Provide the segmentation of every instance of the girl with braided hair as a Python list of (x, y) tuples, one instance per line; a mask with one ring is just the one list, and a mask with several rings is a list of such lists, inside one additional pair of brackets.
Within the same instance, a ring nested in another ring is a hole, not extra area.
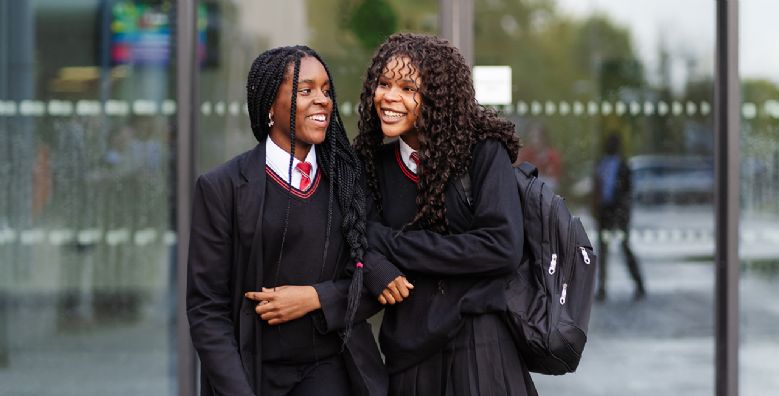
[[(523, 231), (521, 208), (512, 166), (519, 146), (512, 123), (476, 103), (470, 69), (457, 49), (441, 38), (426, 35), (398, 34), (389, 37), (378, 49), (367, 72), (360, 101), (359, 134), (354, 145), (365, 162), (367, 185), (372, 197), (368, 218), (369, 255), (382, 254), (387, 260), (368, 260), (380, 266), (392, 265), (415, 285), (414, 292), (398, 305), (388, 298), (396, 291), (392, 283), (385, 287), (395, 272), (388, 268), (366, 274), (366, 287), (384, 303), (391, 303), (385, 310), (379, 340), (390, 377), (390, 395), (536, 395), (536, 390), (503, 316), (506, 307), (503, 289), (522, 259)], [(471, 181), (472, 199), (463, 191), (465, 180)], [(385, 138), (398, 138), (385, 144)]]
[(187, 311), (192, 339), (201, 361), (201, 395), (386, 395), (387, 377), (367, 319), (382, 307), (362, 287), (363, 259), (366, 253), (365, 202), (361, 178), (361, 164), (349, 143), (337, 110), (336, 97), (329, 70), (316, 52), (305, 46), (273, 48), (259, 55), (252, 64), (247, 83), (247, 103), (253, 133), (259, 144), (198, 178), (194, 196), (188, 268)]

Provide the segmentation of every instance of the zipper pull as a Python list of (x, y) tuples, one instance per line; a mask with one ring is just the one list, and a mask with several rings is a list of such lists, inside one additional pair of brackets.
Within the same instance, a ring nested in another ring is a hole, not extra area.
[(580, 247), (581, 253), (583, 257), (585, 264), (590, 264), (591, 262), (591, 261), (584, 247)]
[(556, 270), (557, 260), (557, 254), (555, 253), (553, 253), (551, 257), (550, 267), (549, 268), (548, 273), (553, 276)]
[(564, 305), (566, 301), (567, 291), (567, 283), (564, 283), (561, 295), (560, 300), (559, 299), (561, 305)]

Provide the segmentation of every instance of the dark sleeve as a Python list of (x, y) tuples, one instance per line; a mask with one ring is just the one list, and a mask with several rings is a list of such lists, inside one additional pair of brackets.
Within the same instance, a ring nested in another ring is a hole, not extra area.
[[(380, 254), (369, 249), (364, 258), (363, 277), (363, 289), (357, 312), (355, 316), (355, 322), (359, 322), (372, 316), (383, 308), (376, 296), (388, 285), (390, 281), (401, 275), (400, 271)], [(347, 268), (344, 272), (344, 277), (338, 280), (325, 282), (313, 285), (318, 293), (321, 307), (320, 314), (315, 316), (317, 329), (323, 333), (345, 328), (346, 323), (345, 319), (346, 313), (348, 292), (351, 282), (351, 277), (354, 268)], [(368, 217), (379, 217), (374, 211), (371, 198), (367, 196), (366, 200)], [(381, 288), (375, 291), (377, 283)]]
[(363, 283), (372, 296), (378, 297), (385, 288), (394, 280), (399, 276), (404, 275), (400, 269), (389, 261), (386, 257), (373, 248), (369, 248), (365, 258), (365, 269)]
[(232, 395), (254, 395), (244, 372), (235, 337), (235, 327), (230, 314), (232, 258), (232, 227), (229, 205), (206, 177), (202, 176), (197, 179), (194, 195), (189, 249), (186, 304), (191, 336), (195, 348), (203, 365), (204, 373), (217, 394)]
[(475, 147), (470, 171), (473, 195), (473, 220), (470, 230), (462, 234), (444, 235), (425, 230), (395, 231), (376, 222), (370, 222), (368, 229), (370, 245), (403, 270), (450, 276), (464, 275), (497, 276), (511, 273), (521, 258), (523, 245), (523, 224), (517, 184), (508, 154), (502, 144), (492, 139), (479, 144)]
[[(370, 237), (369, 239), (369, 248), (365, 256), (365, 262), (364, 285), (370, 291), (373, 296), (377, 296), (395, 279), (399, 276), (405, 275), (383, 255), (370, 245)], [(370, 227), (376, 224), (380, 224), (380, 216), (370, 193), (366, 199), (367, 213), (366, 227), (370, 232)], [(368, 191), (366, 186), (365, 191)]]
[[(322, 308), (314, 316), (317, 330), (322, 334), (344, 329), (346, 324), (346, 313), (348, 292), (351, 281), (348, 277), (336, 280), (318, 283), (313, 285), (319, 296), (320, 304)], [(367, 288), (363, 288), (357, 312), (355, 316), (355, 324), (369, 318), (381, 310), (384, 307), (378, 302), (377, 298), (370, 294)]]

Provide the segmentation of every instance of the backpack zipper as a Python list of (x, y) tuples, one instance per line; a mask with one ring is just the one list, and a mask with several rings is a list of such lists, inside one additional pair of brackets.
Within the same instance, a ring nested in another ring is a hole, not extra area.
[[(559, 203), (562, 198), (558, 195), (555, 194), (552, 199), (551, 205), (550, 222), (549, 220), (550, 228), (549, 232), (550, 234), (550, 245), (552, 249), (556, 248), (558, 244), (557, 237), (557, 227), (555, 227), (556, 223), (557, 215), (557, 207)], [(548, 274), (554, 275), (556, 271), (558, 254), (553, 251), (551, 256), (551, 260), (549, 264)]]
[(591, 262), (591, 261), (585, 248), (583, 247), (579, 247), (582, 256), (585, 263), (589, 265)]
[(568, 227), (566, 237), (566, 243), (563, 247), (567, 248), (565, 252), (566, 263), (566, 272), (563, 281), (566, 283), (570, 281), (573, 275), (575, 264), (575, 255), (576, 247), (571, 248), (573, 245), (572, 237), (574, 225), (577, 220), (577, 217), (571, 217)]
[[(564, 275), (561, 296), (559, 301), (561, 305), (564, 305), (567, 299), (567, 294), (568, 282), (571, 281), (575, 267), (575, 252), (576, 248), (566, 249), (565, 256), (568, 262), (566, 262), (566, 271)], [(574, 225), (577, 220), (576, 216), (570, 219), (566, 235), (566, 243), (563, 247), (567, 248), (572, 245), (571, 241)]]

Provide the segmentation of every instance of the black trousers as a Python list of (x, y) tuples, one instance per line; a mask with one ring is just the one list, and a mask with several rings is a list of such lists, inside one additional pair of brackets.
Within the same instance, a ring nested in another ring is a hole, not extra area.
[(263, 396), (280, 396), (284, 395), (291, 396), (347, 396), (351, 394), (351, 388), (347, 372), (341, 355), (336, 355), (313, 363), (291, 364), (262, 363), (262, 380), (261, 391)]

